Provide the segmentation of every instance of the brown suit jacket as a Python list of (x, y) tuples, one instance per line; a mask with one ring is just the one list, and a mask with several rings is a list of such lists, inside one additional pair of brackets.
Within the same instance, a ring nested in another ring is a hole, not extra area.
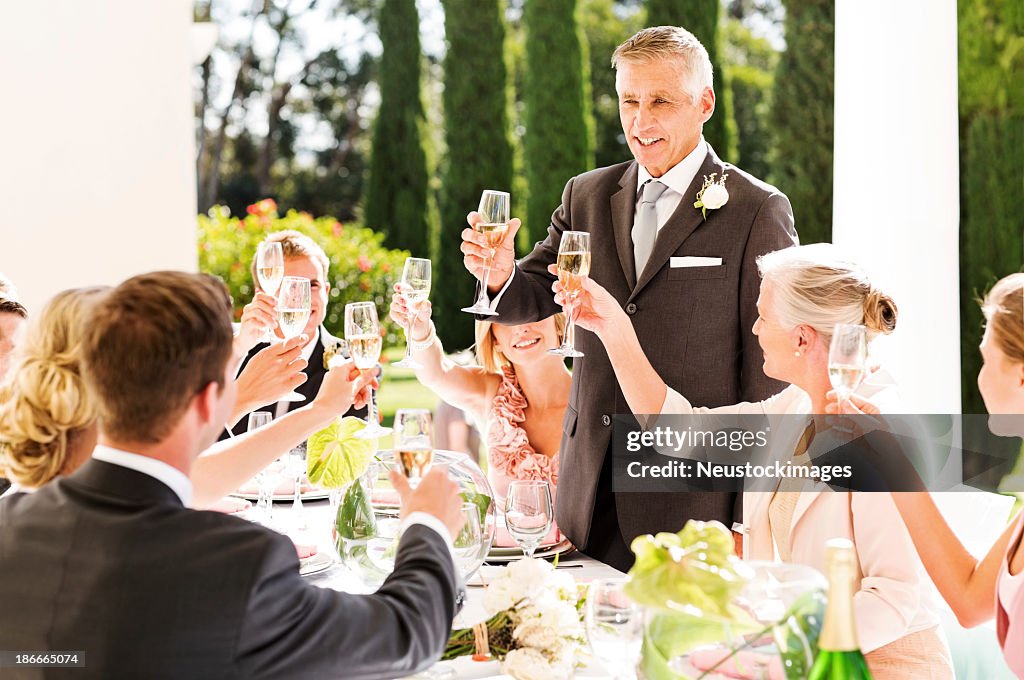
[[(618, 300), (630, 316), (645, 353), (662, 379), (696, 405), (713, 406), (760, 400), (782, 390), (785, 385), (763, 376), (763, 354), (751, 329), (757, 317), (756, 306), (760, 282), (756, 264), (757, 256), (798, 243), (790, 201), (779, 190), (720, 160), (709, 146), (709, 152), (674, 214), (659, 233), (651, 258), (637, 281), (631, 233), (635, 211), (638, 165), (633, 161), (591, 171), (569, 180), (545, 238), (522, 260), (497, 308), (502, 323), (515, 324), (539, 320), (561, 310), (553, 301), (548, 265), (555, 262), (563, 230), (591, 232), (592, 261), (590, 275)], [(563, 424), (556, 517), (561, 530), (580, 548), (587, 548), (601, 468), (610, 452), (613, 415), (630, 413), (602, 343), (594, 334), (579, 330), (575, 344), (586, 356), (574, 360), (571, 393)], [(619, 527), (627, 544), (639, 534), (679, 530), (687, 519), (719, 520), (731, 526), (737, 501), (734, 493), (622, 493), (615, 496)], [(704, 217), (692, 205), (706, 175), (727, 173), (728, 203)], [(670, 268), (671, 256), (722, 257), (721, 267)]]

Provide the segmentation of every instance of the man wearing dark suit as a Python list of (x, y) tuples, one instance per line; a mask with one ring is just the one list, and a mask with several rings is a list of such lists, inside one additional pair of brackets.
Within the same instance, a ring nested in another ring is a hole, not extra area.
[[(271, 412), (276, 417), (309, 403), (317, 394), (327, 371), (324, 358), (326, 349), (328, 356), (338, 353), (347, 358), (347, 352), (341, 350), (341, 341), (329, 333), (323, 325), (330, 288), (328, 259), (322, 248), (308, 236), (292, 230), (271, 233), (264, 242), (281, 243), (284, 260), (284, 276), (309, 277), (311, 284), (311, 313), (303, 332), (308, 339), (299, 356), (307, 362), (302, 371), (306, 379), (294, 389), (305, 398), (301, 401), (285, 401), (262, 405), (251, 409)], [(235, 342), (236, 348), (247, 352), (242, 368), (260, 351), (269, 346), (260, 340), (263, 327), (278, 329), (277, 317), (273, 310), (273, 299), (262, 291), (256, 272), (255, 258), (251, 265), (252, 279), (257, 290), (253, 300), (244, 310), (239, 334)], [(247, 412), (230, 428), (235, 435), (247, 431)], [(350, 410), (343, 415), (366, 418), (366, 407)], [(229, 435), (223, 431), (219, 438), (224, 439)]]
[[(455, 485), (441, 469), (427, 476), (414, 492), (397, 473), (391, 478), (401, 496), (404, 528), (393, 574), (374, 595), (350, 595), (309, 585), (299, 577), (297, 552), (288, 537), (231, 516), (187, 509), (192, 489), (188, 474), (195, 459), (213, 440), (234, 403), (235, 389), (229, 304), (224, 286), (210, 276), (161, 271), (125, 281), (98, 306), (83, 344), (84, 374), (97, 399), (102, 429), (93, 458), (78, 471), (31, 494), (16, 494), (0, 501), (0, 639), (6, 649), (42, 652), (83, 651), (85, 666), (72, 672), (81, 678), (395, 678), (423, 669), (441, 656), (462, 593), (450, 550), (451, 535), (459, 529), (461, 504)], [(48, 677), (61, 671), (4, 668), (4, 677)], [(352, 397), (364, 389), (369, 378), (353, 372)]]
[[(644, 29), (617, 48), (614, 55), (622, 126), (635, 160), (585, 173), (569, 180), (546, 236), (517, 266), (512, 255), (517, 219), (493, 259), (488, 291), (497, 297), (495, 321), (514, 325), (543, 318), (559, 310), (550, 291), (555, 277), (548, 269), (555, 261), (564, 230), (590, 232), (592, 255), (590, 277), (610, 291), (631, 318), (648, 358), (664, 381), (696, 404), (712, 406), (765, 398), (783, 388), (762, 373), (762, 354), (753, 332), (759, 286), (756, 257), (797, 243), (791, 206), (784, 194), (720, 159), (702, 137), (702, 126), (713, 114), (715, 98), (707, 52), (691, 33), (675, 26)], [(625, 571), (634, 561), (628, 546), (637, 535), (679, 530), (688, 519), (719, 520), (729, 526), (740, 519), (735, 493), (617, 493), (613, 492), (611, 441), (614, 414), (630, 413), (601, 342), (591, 332), (579, 331), (575, 344), (586, 356), (574, 359), (572, 387), (564, 420), (556, 517), (560, 528), (583, 552)], [(466, 228), (462, 248), (467, 268), (478, 277), (488, 250), (480, 234)], [(728, 193), (727, 205), (709, 200), (704, 212), (694, 205), (706, 179), (722, 184)], [(474, 225), (481, 216), (470, 212), (469, 223)]]

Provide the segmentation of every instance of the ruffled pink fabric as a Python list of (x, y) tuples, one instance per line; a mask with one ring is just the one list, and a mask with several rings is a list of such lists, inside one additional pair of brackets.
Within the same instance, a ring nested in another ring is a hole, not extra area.
[(487, 442), (490, 480), (495, 493), (502, 502), (507, 494), (508, 485), (513, 480), (543, 480), (550, 482), (553, 499), (557, 487), (559, 463), (558, 453), (553, 458), (536, 452), (529, 442), (526, 432), (521, 426), (525, 419), (526, 399), (518, 383), (514, 370), (507, 366), (503, 368), (503, 379), (494, 398), (489, 415)]

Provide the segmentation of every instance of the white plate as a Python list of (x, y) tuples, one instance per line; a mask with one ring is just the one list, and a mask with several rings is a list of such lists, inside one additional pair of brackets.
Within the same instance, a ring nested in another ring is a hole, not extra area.
[[(329, 492), (321, 489), (311, 489), (300, 494), (303, 501), (309, 501), (320, 500), (329, 498)], [(258, 503), (259, 497), (258, 493), (252, 493), (240, 490), (229, 494), (231, 496), (248, 500)], [(271, 496), (272, 502), (292, 502), (295, 494), (291, 494), (276, 494)]]
[(321, 572), (330, 568), (333, 564), (332, 558), (326, 553), (322, 551), (308, 558), (300, 560), (300, 568), (299, 572), (301, 576), (305, 576)]
[[(524, 557), (522, 550), (517, 547), (515, 548), (494, 548), (489, 552), (485, 562), (489, 564), (504, 563), (518, 560)], [(540, 546), (534, 554), (534, 558), (549, 558), (576, 550), (568, 539), (564, 539), (558, 543), (546, 547)]]

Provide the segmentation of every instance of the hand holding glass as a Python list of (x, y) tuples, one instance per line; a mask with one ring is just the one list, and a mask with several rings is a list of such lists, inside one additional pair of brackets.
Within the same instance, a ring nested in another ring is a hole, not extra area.
[(406, 352), (403, 359), (393, 365), (397, 367), (417, 369), (422, 366), (413, 359), (409, 339), (416, 313), (420, 306), (429, 296), (431, 285), (431, 263), (429, 259), (411, 257), (406, 259), (403, 271), (402, 281), (405, 286), (402, 294), (409, 312), (409, 318), (405, 328), (406, 342)]
[[(375, 304), (371, 302), (348, 303), (345, 308), (345, 336), (351, 356), (357, 368), (363, 371), (376, 371), (382, 347), (382, 339)], [(373, 396), (372, 388), (368, 405), (367, 426), (355, 434), (358, 438), (375, 439), (393, 432), (390, 428), (380, 427)]]
[(535, 551), (549, 532), (553, 523), (550, 487), (547, 481), (523, 480), (514, 480), (509, 484), (505, 506), (505, 519), (506, 527), (528, 558), (532, 558)]
[(394, 453), (403, 473), (408, 480), (411, 487), (415, 488), (430, 469), (433, 457), (432, 419), (430, 411), (425, 409), (401, 409), (396, 412), (394, 422)]
[[(281, 284), (278, 300), (278, 323), (285, 341), (300, 334), (305, 328), (311, 312), (311, 285), (309, 279), (301, 277), (284, 277)], [(282, 397), (280, 401), (303, 402), (307, 397), (293, 391)]]
[(566, 298), (566, 308), (567, 320), (562, 345), (548, 351), (552, 354), (565, 357), (583, 357), (583, 353), (574, 348), (575, 325), (573, 319), (573, 304), (582, 287), (582, 279), (589, 274), (591, 262), (590, 234), (586, 232), (566, 231), (562, 233), (557, 259), (557, 268), (559, 280)]
[(474, 225), (474, 230), (484, 235), (490, 250), (490, 256), (485, 260), (479, 293), (475, 302), (471, 307), (463, 308), (462, 311), (487, 316), (498, 316), (491, 308), (487, 292), (491, 262), (493, 258), (495, 250), (502, 244), (508, 228), (510, 196), (508, 192), (485, 190), (482, 194), (478, 210), (482, 220)]
[(829, 379), (836, 392), (840, 403), (856, 390), (864, 375), (867, 359), (866, 328), (862, 325), (836, 324), (829, 347), (828, 366)]

